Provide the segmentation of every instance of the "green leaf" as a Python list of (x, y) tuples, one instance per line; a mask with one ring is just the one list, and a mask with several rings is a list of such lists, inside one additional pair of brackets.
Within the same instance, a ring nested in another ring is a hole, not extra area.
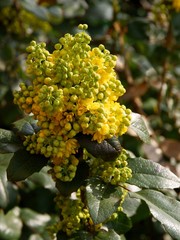
[(49, 14), (49, 18), (51, 22), (56, 23), (60, 23), (58, 22), (62, 21), (63, 17), (63, 12), (62, 7), (56, 6), (52, 6), (48, 8)]
[(130, 230), (132, 227), (131, 219), (127, 217), (127, 215), (123, 212), (118, 212), (118, 217), (115, 219), (107, 222), (106, 225), (108, 229), (112, 229), (113, 230), (118, 234), (123, 234)]
[(128, 31), (127, 36), (133, 39), (133, 41), (138, 40), (146, 40), (148, 39), (147, 32), (149, 27), (149, 23), (146, 18), (142, 18), (142, 17), (140, 18), (131, 18), (131, 22), (130, 20), (128, 26)]
[(6, 173), (6, 169), (8, 165), (10, 160), (13, 155), (12, 153), (7, 153), (9, 154), (0, 154), (0, 207), (5, 208), (7, 206), (8, 200), (8, 194), (7, 187), (8, 185)]
[(35, 120), (32, 116), (28, 116), (24, 118), (17, 121), (13, 123), (13, 128), (18, 134), (23, 135), (31, 135), (39, 131), (40, 129), (37, 125), (37, 120)]
[(123, 194), (121, 188), (117, 188), (109, 184), (104, 183), (100, 180), (96, 178), (92, 178), (88, 180), (88, 183), (86, 187), (86, 191), (87, 205), (89, 209), (89, 211), (94, 223), (97, 224), (101, 223), (108, 219), (117, 209), (119, 205), (121, 198)]
[(153, 217), (160, 221), (162, 225), (163, 225), (165, 229), (173, 238), (178, 239), (179, 239), (180, 233), (180, 202), (159, 192), (158, 191), (145, 189), (135, 193), (131, 192), (129, 196), (137, 198), (144, 200), (148, 206)]
[(115, 231), (111, 229), (112, 230), (107, 231), (103, 230), (99, 231), (99, 232), (95, 238), (93, 239), (96, 240), (123, 240), (125, 239), (124, 236), (122, 236), (118, 235)]
[(34, 173), (39, 171), (47, 164), (48, 160), (48, 159), (41, 155), (33, 155), (26, 151), (27, 150), (22, 149), (22, 150), (17, 151), (13, 156), (7, 169), (7, 176), (9, 181), (20, 181), (25, 179)]
[(44, 238), (43, 238), (38, 234), (32, 234), (29, 238), (28, 240), (44, 240)]
[(122, 205), (123, 209), (123, 212), (126, 213), (129, 218), (131, 218), (131, 220), (133, 224), (144, 220), (148, 218), (150, 216), (150, 212), (148, 207), (146, 203), (145, 202), (135, 198), (131, 198), (127, 195)]
[(89, 174), (89, 167), (87, 163), (83, 162), (79, 164), (77, 168), (76, 174), (72, 181), (70, 182), (65, 182), (58, 180), (56, 182), (56, 186), (59, 191), (62, 195), (67, 196), (71, 194), (72, 192), (76, 191), (79, 187), (83, 185), (86, 179), (88, 178)]
[(148, 143), (150, 142), (150, 136), (147, 128), (143, 119), (140, 114), (134, 113), (133, 114), (132, 112), (131, 117), (132, 115), (131, 124), (129, 128), (133, 130), (139, 137), (143, 142)]
[(38, 5), (36, 1), (34, 0), (21, 0), (21, 4), (23, 8), (32, 13), (37, 17), (41, 19), (46, 21), (49, 20), (49, 16), (48, 11), (45, 7)]
[(71, 236), (73, 237), (68, 240), (93, 240), (94, 239), (92, 235), (88, 232), (84, 231), (79, 231)]
[(7, 240), (19, 240), (20, 238), (22, 226), (22, 223), (19, 216), (19, 210), (18, 208), (14, 208), (5, 215), (4, 214), (2, 210), (0, 210), (0, 239)]
[(12, 131), (3, 129), (0, 129), (0, 153), (11, 153), (15, 152), (21, 148), (22, 146), (22, 144), (19, 139)]
[(51, 219), (51, 217), (47, 214), (40, 214), (32, 210), (27, 208), (23, 208), (22, 210), (21, 208), (21, 218), (25, 225), (27, 226), (34, 232), (42, 234), (47, 226)]
[(36, 188), (38, 187), (42, 187), (47, 189), (51, 189), (51, 190), (55, 188), (55, 183), (52, 178), (50, 174), (48, 174), (48, 172), (50, 169), (50, 167), (46, 166), (39, 172), (38, 173), (34, 173), (28, 178), (29, 182), (31, 182)]
[(96, 141), (92, 141), (92, 136), (79, 133), (76, 137), (79, 143), (82, 148), (86, 148), (87, 151), (95, 157), (97, 158), (101, 158), (105, 161), (112, 161), (116, 159), (119, 155), (121, 152), (121, 146), (119, 140), (115, 137), (114, 137), (110, 139), (104, 140), (100, 143), (99, 143)]
[(152, 188), (156, 189), (165, 188), (169, 188), (171, 189), (180, 187), (180, 179), (168, 169), (164, 167), (159, 164), (149, 160), (144, 159), (140, 157), (138, 158), (130, 158), (126, 161), (128, 161), (128, 165), (132, 170), (132, 178), (127, 181), (130, 184), (135, 185), (139, 187), (146, 188)]
[(4, 7), (9, 6), (13, 3), (13, 0), (7, 0), (5, 1), (0, 1), (0, 8)]

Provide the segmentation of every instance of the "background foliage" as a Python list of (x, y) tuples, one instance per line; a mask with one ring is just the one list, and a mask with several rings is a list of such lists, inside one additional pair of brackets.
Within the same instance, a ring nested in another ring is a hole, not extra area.
[[(96, 46), (101, 43), (114, 54), (118, 56), (116, 71), (127, 91), (122, 100), (134, 112), (139, 113), (143, 116), (151, 136), (150, 143), (144, 143), (135, 136), (132, 127), (121, 140), (123, 147), (130, 151), (133, 156), (148, 158), (168, 168), (178, 176), (180, 176), (180, 155), (179, 151), (180, 145), (179, 136), (180, 120), (180, 98), (179, 94), (180, 86), (180, 53), (179, 49), (180, 27), (180, 12), (173, 7), (171, 0), (147, 0), (135, 1), (107, 0), (101, 1), (89, 0), (38, 0), (9, 0), (0, 2), (0, 114), (0, 128), (11, 129), (11, 123), (21, 118), (22, 114), (13, 102), (13, 92), (17, 87), (19, 81), (26, 79), (25, 68), (26, 48), (31, 40), (48, 42), (49, 51), (57, 40), (67, 32), (74, 33), (79, 23), (86, 23), (90, 26), (88, 30), (93, 40), (92, 44)], [(33, 240), (48, 239), (46, 228), (56, 217), (53, 199), (56, 191), (54, 184), (44, 167), (40, 173), (36, 173), (23, 182), (12, 183), (8, 182), (5, 171), (12, 156), (12, 153), (0, 155), (0, 239), (26, 239)], [(152, 218), (146, 204), (137, 200), (131, 203), (132, 199), (127, 199), (126, 203), (129, 207), (126, 213), (132, 220), (133, 227), (125, 233), (126, 239), (172, 239), (164, 230), (157, 221)], [(163, 191), (175, 199), (180, 199), (179, 189)], [(144, 200), (146, 196), (144, 191), (137, 197)], [(157, 193), (157, 200), (161, 201), (161, 193)], [(103, 234), (97, 239), (104, 239)], [(131, 223), (127, 222), (126, 227)]]

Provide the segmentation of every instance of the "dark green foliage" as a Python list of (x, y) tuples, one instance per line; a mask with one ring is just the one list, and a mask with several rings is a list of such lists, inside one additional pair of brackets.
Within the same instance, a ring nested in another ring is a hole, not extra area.
[[(173, 9), (171, 1), (122, 1), (70, 0), (66, 1), (44, 0), (34, 1), (28, 0), (0, 1), (0, 11), (11, 6), (17, 13), (22, 9), (36, 17), (36, 23), (43, 21), (51, 26), (49, 32), (44, 28), (38, 28), (30, 22), (29, 26), (23, 24), (25, 19), (20, 19), (20, 32), (12, 31), (9, 26), (16, 20), (13, 15), (7, 25), (3, 24), (5, 17), (0, 13), (0, 147), (0, 240), (51, 240), (47, 228), (58, 216), (53, 198), (58, 191), (67, 197), (83, 185), (87, 203), (94, 223), (103, 222), (103, 228), (98, 232), (87, 229), (81, 230), (70, 236), (62, 232), (57, 232), (57, 240), (110, 240), (165, 239), (164, 228), (168, 235), (168, 239), (179, 239), (180, 234), (179, 191), (180, 184), (178, 167), (179, 155), (179, 123), (180, 57), (179, 50), (180, 28), (180, 12)], [(76, 33), (78, 23), (89, 23), (88, 31), (92, 37), (92, 46), (102, 44), (114, 54), (118, 56), (116, 72), (126, 89), (126, 94), (119, 100), (120, 104), (125, 104), (133, 111), (131, 125), (127, 134), (119, 139), (115, 138), (105, 140), (100, 144), (95, 141), (91, 141), (91, 137), (80, 134), (77, 137), (79, 144), (95, 157), (101, 158), (105, 161), (113, 161), (118, 156), (123, 148), (129, 150), (131, 156), (128, 160), (128, 165), (132, 170), (132, 178), (128, 180), (128, 193), (123, 204), (123, 212), (119, 212), (117, 219), (106, 221), (117, 208), (122, 195), (121, 186), (115, 187), (104, 183), (99, 179), (89, 178), (89, 165), (81, 159), (74, 180), (70, 182), (56, 181), (56, 187), (48, 172), (48, 160), (40, 155), (32, 155), (23, 148), (24, 135), (32, 135), (38, 132), (39, 128), (32, 116), (24, 116), (13, 102), (13, 91), (18, 88), (19, 81), (25, 81), (33, 76), (27, 76), (25, 69), (26, 48), (31, 40), (45, 41), (50, 51), (56, 41), (65, 33)]]

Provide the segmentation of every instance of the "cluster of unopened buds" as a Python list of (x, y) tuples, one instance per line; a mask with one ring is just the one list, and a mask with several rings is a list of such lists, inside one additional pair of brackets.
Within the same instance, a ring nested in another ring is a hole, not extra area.
[[(55, 50), (51, 53), (46, 49), (46, 44), (42, 43), (38, 44), (33, 40), (27, 48), (28, 55), (27, 60), (27, 72), (31, 78), (29, 82), (25, 83), (20, 83), (20, 89), (14, 93), (14, 102), (26, 113), (34, 116), (40, 129), (36, 134), (25, 136), (24, 146), (32, 154), (41, 154), (50, 159), (52, 167), (50, 172), (55, 181), (71, 182), (74, 178), (80, 161), (86, 161), (89, 165), (90, 176), (99, 176), (104, 182), (118, 185), (127, 181), (131, 176), (131, 171), (127, 166), (126, 158), (128, 153), (123, 149), (115, 161), (105, 162), (101, 158), (92, 156), (86, 149), (82, 149), (77, 137), (80, 133), (84, 136), (90, 136), (90, 140), (100, 144), (107, 139), (117, 138), (126, 132), (130, 123), (131, 111), (118, 102), (119, 97), (125, 93), (125, 89), (117, 78), (114, 69), (116, 62), (116, 56), (112, 55), (102, 44), (97, 47), (91, 48), (89, 44), (92, 38), (86, 32), (87, 24), (79, 24), (79, 29), (75, 35), (65, 34), (55, 46)], [(60, 229), (64, 228), (61, 225)]]

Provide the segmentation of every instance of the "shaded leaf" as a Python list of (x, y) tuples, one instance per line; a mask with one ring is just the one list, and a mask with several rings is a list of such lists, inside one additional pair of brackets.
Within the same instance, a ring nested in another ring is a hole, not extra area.
[(133, 130), (138, 136), (140, 139), (146, 143), (149, 143), (150, 139), (150, 136), (147, 128), (143, 119), (141, 115), (136, 113), (132, 113), (131, 116), (132, 116), (131, 123), (130, 127), (129, 128)]
[(139, 198), (145, 201), (147, 204), (149, 208), (151, 213), (157, 220), (161, 222), (165, 229), (173, 238), (178, 239), (179, 239), (180, 233), (180, 202), (157, 191), (153, 190), (149, 190), (145, 189), (135, 193), (131, 192), (130, 195), (132, 197)]
[(56, 186), (59, 191), (62, 195), (67, 196), (71, 194), (72, 192), (76, 191), (79, 187), (83, 185), (85, 180), (88, 178), (89, 174), (89, 167), (87, 163), (83, 162), (81, 164), (80, 162), (77, 168), (76, 174), (72, 181), (68, 182), (64, 182), (59, 180), (56, 181)]
[(134, 39), (134, 41), (137, 40), (144, 40), (148, 39), (147, 32), (149, 25), (149, 21), (148, 23), (147, 19), (140, 17), (142, 18), (133, 18), (132, 20), (132, 17), (130, 22), (129, 20), (128, 27), (128, 31), (127, 36)]
[(71, 236), (73, 237), (68, 240), (93, 240), (94, 239), (92, 235), (88, 232), (84, 231), (79, 231)]
[(33, 155), (26, 151), (27, 150), (22, 149), (22, 150), (17, 151), (13, 156), (7, 169), (7, 176), (9, 181), (20, 181), (25, 179), (34, 173), (39, 171), (47, 164), (48, 160), (48, 159), (41, 155)]
[(119, 205), (122, 195), (123, 194), (121, 188), (117, 188), (109, 184), (109, 185), (104, 183), (100, 180), (96, 178), (92, 178), (88, 180), (88, 183), (86, 187), (86, 191), (87, 205), (89, 209), (90, 214), (95, 224), (101, 223), (108, 219), (117, 209)]
[(21, 148), (22, 146), (22, 144), (19, 139), (12, 131), (3, 129), (0, 129), (0, 153), (11, 153), (15, 152)]
[(132, 228), (132, 224), (131, 219), (127, 217), (127, 215), (123, 212), (118, 212), (118, 217), (116, 219), (108, 221), (106, 225), (108, 229), (112, 229), (113, 230), (118, 234), (123, 234), (130, 230)]
[(99, 231), (99, 232), (95, 238), (93, 239), (96, 240), (113, 240), (111, 239), (116, 240), (122, 240), (126, 239), (122, 236), (118, 235), (115, 231), (111, 229), (112, 230), (107, 231), (103, 230)]
[(146, 203), (145, 202), (135, 198), (131, 198), (127, 195), (122, 205), (123, 209), (123, 212), (126, 213), (128, 217), (130, 217), (133, 224), (141, 221), (146, 219), (150, 216), (150, 212), (148, 207)]
[(18, 134), (23, 135), (31, 135), (39, 131), (40, 129), (37, 125), (37, 120), (35, 120), (32, 116), (28, 116), (24, 118), (17, 121), (13, 123), (13, 128)]
[(116, 159), (119, 155), (121, 152), (121, 145), (119, 141), (116, 137), (114, 137), (110, 139), (104, 140), (100, 143), (99, 143), (96, 141), (92, 141), (92, 136), (79, 133), (79, 134), (76, 135), (76, 139), (77, 139), (79, 143), (82, 148), (86, 148), (87, 151), (95, 157), (97, 158), (101, 158), (105, 161), (112, 161)]
[(169, 188), (171, 189), (180, 187), (180, 179), (168, 169), (155, 162), (139, 157), (140, 158), (130, 158), (127, 160), (128, 164), (132, 171), (132, 178), (127, 181), (129, 183), (136, 186), (146, 188), (152, 188), (156, 189), (165, 188)]
[(7, 240), (19, 240), (20, 238), (22, 226), (22, 223), (19, 216), (19, 210), (18, 208), (14, 208), (5, 215), (4, 214), (2, 210), (0, 212), (0, 239)]

